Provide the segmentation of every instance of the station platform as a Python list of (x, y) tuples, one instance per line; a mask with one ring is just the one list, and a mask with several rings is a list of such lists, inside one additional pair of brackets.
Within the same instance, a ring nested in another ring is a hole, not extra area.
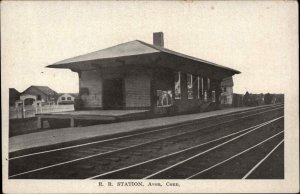
[(24, 135), (20, 135), (9, 138), (9, 152), (12, 152), (25, 149), (44, 146), (56, 144), (66, 142), (85, 139), (104, 136), (111, 135), (119, 133), (140, 130), (144, 130), (159, 127), (166, 127), (168, 126), (186, 122), (190, 122), (202, 119), (236, 112), (241, 111), (253, 109), (259, 107), (241, 107), (237, 108), (228, 108), (221, 110), (213, 111), (202, 113), (182, 115), (173, 116), (156, 118), (152, 119), (138, 120), (122, 122), (96, 125), (84, 127), (72, 127), (48, 130), (40, 132), (26, 134)]
[(120, 120), (124, 120), (137, 117), (142, 117), (148, 114), (150, 110), (81, 110), (79, 111), (71, 111), (57, 112), (47, 113), (35, 114), (38, 119), (38, 128), (44, 128), (44, 124), (43, 126), (44, 121), (46, 121), (50, 122), (50, 125), (55, 126), (58, 128), (58, 126), (63, 127), (71, 127), (89, 125), (95, 124), (99, 124), (115, 122)]

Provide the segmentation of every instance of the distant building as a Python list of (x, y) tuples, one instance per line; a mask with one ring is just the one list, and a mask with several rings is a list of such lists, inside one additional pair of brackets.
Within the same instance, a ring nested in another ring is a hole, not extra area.
[[(47, 86), (31, 86), (28, 88), (23, 92), (22, 92), (21, 96), (36, 96), (36, 100), (39, 101), (40, 101), (44, 104), (56, 104), (57, 102), (58, 97), (58, 93), (52, 89)], [(26, 98), (25, 103), (26, 104), (31, 104), (35, 101), (34, 98)]]
[(232, 77), (226, 77), (228, 78), (224, 78), (221, 82), (221, 97), (220, 101), (221, 105), (227, 106), (231, 106), (233, 102), (233, 81)]
[(74, 104), (75, 100), (75, 98), (79, 95), (75, 93), (60, 93), (58, 96), (58, 104)]
[(19, 91), (18, 91), (14, 88), (9, 88), (9, 106), (15, 106), (15, 102), (19, 100), (20, 100), (20, 95), (21, 95)]

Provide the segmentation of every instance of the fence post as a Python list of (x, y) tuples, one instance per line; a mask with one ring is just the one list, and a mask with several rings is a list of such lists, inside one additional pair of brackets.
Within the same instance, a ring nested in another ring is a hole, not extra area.
[(22, 102), (22, 117), (24, 120), (25, 116), (25, 110), (26, 112), (25, 108), (24, 99)]
[(70, 120), (70, 127), (74, 127), (75, 125), (74, 118), (71, 117)]
[(19, 119), (19, 114), (20, 110), (19, 112), (19, 107), (15, 108), (17, 109), (17, 119)]
[(38, 129), (42, 129), (43, 127), (43, 121), (41, 117), (39, 116), (38, 115), (38, 120), (37, 125), (38, 123)]

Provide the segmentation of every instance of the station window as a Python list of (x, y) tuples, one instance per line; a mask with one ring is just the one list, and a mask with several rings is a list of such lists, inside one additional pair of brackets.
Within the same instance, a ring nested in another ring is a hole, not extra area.
[(212, 91), (212, 102), (216, 102), (216, 96), (215, 91)]
[(181, 83), (180, 79), (181, 81), (181, 76), (180, 72), (177, 72), (175, 75), (175, 99), (181, 99)]
[(68, 99), (70, 102), (71, 98), (72, 97), (67, 97), (67, 101)]
[(197, 77), (198, 87), (198, 99), (202, 99), (203, 97), (203, 78), (199, 76)]
[(188, 95), (188, 99), (193, 99), (193, 76), (191, 74), (187, 74), (187, 83)]
[(64, 101), (65, 99), (65, 97), (63, 97), (60, 99)]
[(157, 91), (157, 107), (163, 107), (172, 106), (173, 103), (172, 92), (171, 90), (166, 91), (158, 90)]

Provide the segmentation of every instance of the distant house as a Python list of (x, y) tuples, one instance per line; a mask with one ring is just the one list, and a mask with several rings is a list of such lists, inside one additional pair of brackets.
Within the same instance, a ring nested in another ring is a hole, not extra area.
[[(24, 95), (31, 96), (36, 96), (36, 100), (39, 101), (43, 102), (41, 103), (52, 104), (56, 104), (57, 102), (58, 97), (58, 93), (52, 89), (47, 86), (30, 86), (30, 87), (26, 89), (26, 90), (22, 92), (21, 96), (26, 96)], [(31, 100), (29, 99), (28, 99), (29, 101)]]
[(20, 92), (18, 91), (14, 88), (9, 88), (9, 106), (14, 106), (16, 101), (20, 100)]
[(232, 77), (228, 77), (224, 79), (221, 82), (221, 97), (220, 95), (221, 100), (220, 101), (221, 105), (230, 106), (232, 105), (233, 101), (233, 81)]
[(58, 104), (74, 104), (75, 99), (78, 95), (79, 94), (73, 93), (60, 93), (58, 96)]

